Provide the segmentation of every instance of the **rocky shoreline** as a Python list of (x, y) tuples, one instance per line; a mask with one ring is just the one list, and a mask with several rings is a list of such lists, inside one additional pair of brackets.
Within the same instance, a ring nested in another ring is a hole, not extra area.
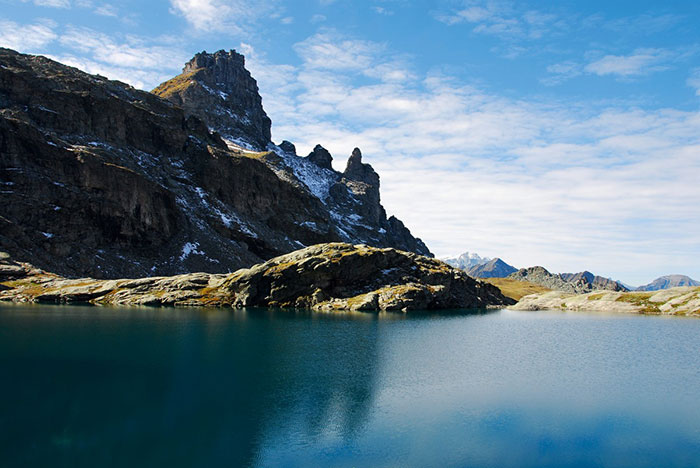
[(518, 303), (508, 308), (515, 310), (527, 311), (548, 310), (559, 310), (577, 312), (610, 313), (627, 313), (632, 314), (655, 315), (692, 316), (700, 317), (700, 287), (678, 287), (666, 290), (643, 292), (631, 292), (599, 291), (586, 294), (574, 294), (558, 291), (535, 294), (523, 297)]
[(341, 243), (328, 243), (308, 247), (229, 274), (194, 273), (167, 277), (103, 280), (89, 278), (69, 279), (37, 269), (29, 264), (16, 262), (6, 256), (0, 260), (0, 297), (1, 301), (136, 306), (214, 307), (271, 307), (311, 309), (317, 311), (403, 311), (435, 309), (460, 309), (498, 307), (515, 304), (513, 300), (504, 296), (497, 287), (472, 279), (463, 272), (435, 259), (390, 248), (379, 248)]

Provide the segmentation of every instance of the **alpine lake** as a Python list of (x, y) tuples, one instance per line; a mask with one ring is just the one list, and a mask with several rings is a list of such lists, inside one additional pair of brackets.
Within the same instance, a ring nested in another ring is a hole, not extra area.
[(556, 312), (474, 311), (398, 314), (315, 314), (308, 312), (253, 309), (219, 309), (215, 310), (19, 305), (0, 305), (0, 466), (5, 467), (652, 467), (700, 467), (700, 320), (652, 316), (603, 316)]

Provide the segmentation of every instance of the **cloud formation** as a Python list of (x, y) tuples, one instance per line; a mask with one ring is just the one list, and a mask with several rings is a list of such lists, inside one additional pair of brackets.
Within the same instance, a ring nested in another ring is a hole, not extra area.
[(183, 17), (199, 32), (221, 32), (231, 34), (239, 34), (249, 32), (259, 18), (269, 15), (275, 11), (276, 1), (272, 0), (170, 0), (173, 12)]
[(585, 71), (601, 76), (606, 75), (615, 75), (624, 77), (638, 75), (643, 75), (664, 70), (668, 68), (667, 61), (671, 58), (672, 54), (668, 51), (664, 49), (637, 49), (630, 55), (607, 55), (585, 66)]
[(509, 99), (466, 84), (448, 75), (432, 73), (393, 83), (370, 77), (365, 70), (394, 63), (387, 45), (355, 40), (336, 33), (324, 33), (298, 43), (294, 48), (302, 59), (301, 66), (271, 64), (252, 50), (248, 62), (261, 87), (266, 108), (274, 121), (273, 137), (294, 141), (302, 155), (319, 142), (331, 150), (340, 169), (353, 147), (358, 146), (382, 177), (382, 198), (389, 212), (398, 216), (439, 255), (471, 250), (490, 256), (502, 256), (518, 267), (540, 263), (555, 271), (586, 269), (640, 283), (649, 279), (637, 275), (640, 261), (650, 269), (690, 271), (687, 252), (699, 249), (700, 213), (686, 202), (700, 197), (700, 189), (695, 181), (700, 175), (700, 114), (666, 109), (643, 110), (630, 105)]

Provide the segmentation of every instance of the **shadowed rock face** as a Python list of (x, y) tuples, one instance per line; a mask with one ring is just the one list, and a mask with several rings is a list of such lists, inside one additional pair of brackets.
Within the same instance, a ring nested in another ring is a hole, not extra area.
[[(472, 279), (465, 273), (438, 260), (402, 251), (339, 243), (329, 243), (309, 247), (227, 275), (195, 273), (171, 277), (113, 280), (78, 279), (69, 280), (5, 259), (0, 261), (0, 283), (9, 289), (0, 292), (0, 300), (131, 305), (216, 306), (245, 307), (249, 306), (311, 308), (318, 311), (352, 310), (366, 311), (480, 308), (509, 305), (516, 302), (504, 296), (495, 286)], [(14, 281), (3, 281), (9, 274)]]
[[(344, 181), (341, 173), (320, 167), (304, 157), (296, 156), (292, 143), (281, 148), (269, 143), (267, 152), (246, 151), (209, 130), (199, 117), (155, 95), (39, 57), (0, 48), (0, 247), (19, 259), (64, 276), (107, 278), (171, 275), (193, 271), (227, 273), (303, 247), (324, 242), (342, 241), (403, 249), (429, 255), (430, 251), (395, 218), (387, 218), (379, 202), (379, 186), (357, 181)], [(186, 66), (231, 92), (229, 102), (235, 94), (243, 96), (234, 104), (257, 114), (262, 110), (257, 89), (240, 69), (243, 61), (233, 54), (199, 55)], [(255, 124), (262, 142), (269, 138), (261, 125)]]

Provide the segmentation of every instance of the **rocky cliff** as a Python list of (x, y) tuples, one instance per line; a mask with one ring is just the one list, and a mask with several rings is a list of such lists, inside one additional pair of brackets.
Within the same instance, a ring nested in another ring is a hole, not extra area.
[[(331, 155), (319, 147), (308, 157), (297, 156), (293, 144), (269, 144), (269, 121), (263, 111), (255, 82), (244, 68), (242, 57), (236, 53), (198, 54), (185, 68), (188, 78), (180, 83), (182, 94), (173, 93), (166, 99), (99, 76), (90, 75), (39, 56), (24, 55), (0, 48), (0, 248), (43, 269), (67, 276), (89, 276), (97, 278), (136, 277), (202, 271), (214, 273), (230, 272), (312, 244), (338, 241), (392, 247), (430, 256), (429, 249), (394, 217), (387, 218), (379, 199), (379, 178), (356, 149), (343, 174), (329, 167)], [(215, 102), (222, 107), (210, 114), (204, 111)]]
[(222, 137), (258, 150), (264, 150), (271, 141), (271, 121), (264, 110), (256, 81), (245, 67), (245, 57), (232, 50), (228, 52), (221, 50), (213, 54), (203, 52), (195, 55), (184, 67), (182, 74), (163, 83), (153, 90), (153, 93), (170, 101), (185, 110), (188, 115), (196, 115), (212, 130), (220, 133)]
[(140, 279), (98, 280), (87, 278), (70, 280), (38, 270), (30, 265), (17, 263), (6, 257), (0, 259), (0, 300), (90, 304), (196, 306), (245, 306), (309, 308), (321, 311), (352, 310), (366, 311), (482, 308), (509, 305), (515, 302), (501, 294), (497, 287), (478, 281), (438, 260), (394, 249), (379, 249), (362, 245), (332, 243), (312, 246), (227, 275), (197, 273), (168, 277), (152, 277)]

